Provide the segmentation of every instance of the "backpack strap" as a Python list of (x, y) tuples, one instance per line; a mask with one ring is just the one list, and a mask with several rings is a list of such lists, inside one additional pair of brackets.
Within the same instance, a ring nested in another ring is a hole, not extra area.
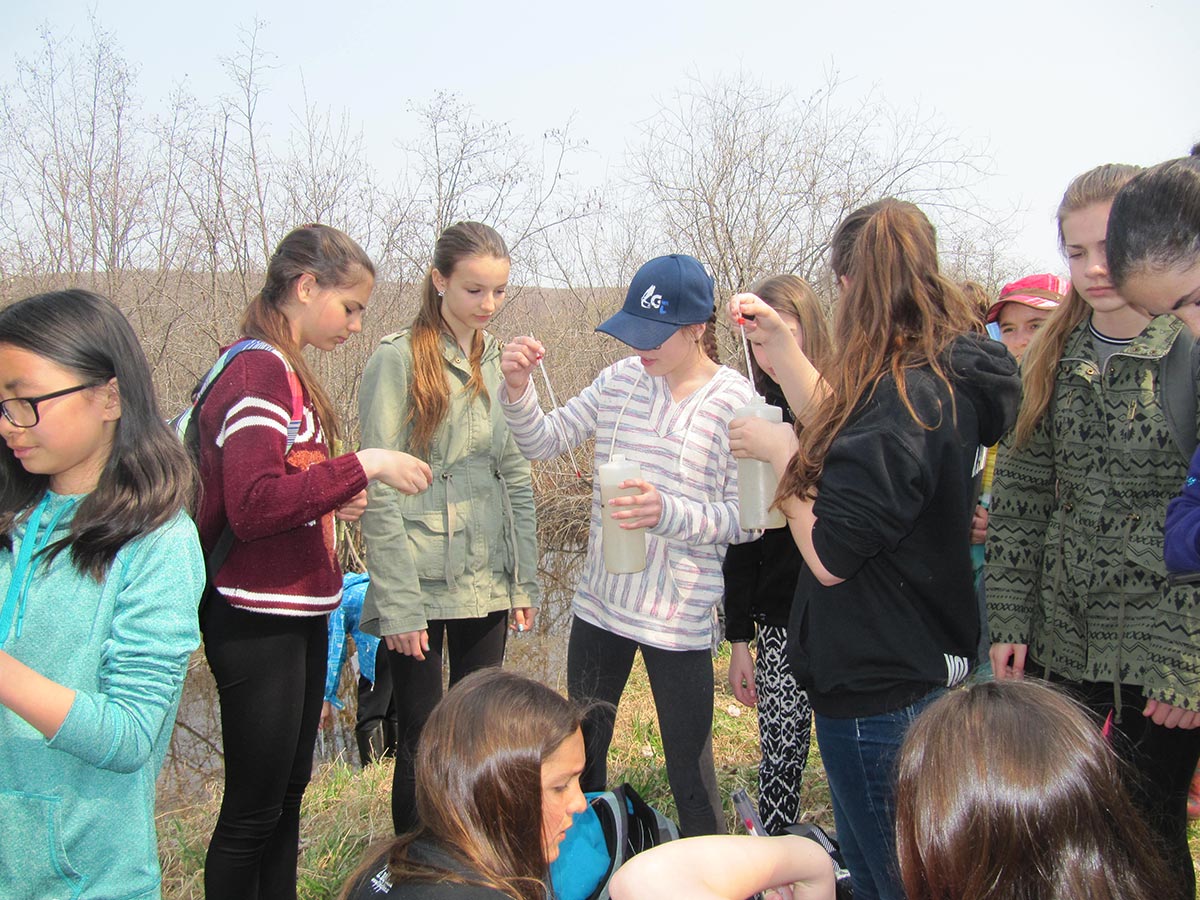
[[(303, 391), (297, 374), (280, 351), (272, 345), (261, 340), (248, 338), (239, 341), (227, 348), (209, 370), (195, 391), (192, 405), (172, 423), (179, 437), (187, 444), (189, 430), (198, 430), (198, 413), (205, 400), (231, 361), (244, 350), (259, 350), (273, 353), (285, 366), (291, 399), (291, 406), (285, 448), (285, 459), (296, 442), (303, 418), (304, 404)], [(231, 551), (235, 538), (232, 528), (227, 521), (213, 549), (206, 557), (205, 563), (207, 584), (200, 606), (202, 612), (211, 591), (215, 591), (215, 578)]]
[(1159, 372), (1160, 400), (1170, 432), (1185, 461), (1190, 461), (1197, 447), (1197, 386), (1200, 381), (1200, 357), (1195, 340), (1187, 328), (1183, 328), (1177, 334), (1168, 352), (1161, 359)]

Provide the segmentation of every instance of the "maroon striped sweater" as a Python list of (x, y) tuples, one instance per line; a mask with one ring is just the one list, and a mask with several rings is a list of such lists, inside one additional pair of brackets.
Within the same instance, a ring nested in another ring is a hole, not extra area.
[(342, 580), (333, 545), (333, 511), (367, 487), (367, 477), (354, 453), (331, 459), (307, 392), (298, 437), (284, 460), (292, 402), (286, 367), (281, 357), (264, 350), (246, 350), (232, 360), (203, 403), (199, 422), (202, 495), (196, 521), (206, 554), (212, 550), (228, 521), (237, 539), (216, 578), (216, 588), (231, 605), (251, 611), (285, 615), (325, 614), (338, 606)]

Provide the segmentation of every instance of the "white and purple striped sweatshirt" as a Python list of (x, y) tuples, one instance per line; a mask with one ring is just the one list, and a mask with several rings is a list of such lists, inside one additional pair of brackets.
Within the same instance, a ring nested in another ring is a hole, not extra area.
[(589, 387), (563, 407), (546, 414), (541, 411), (532, 382), (522, 397), (510, 400), (501, 388), (500, 403), (519, 449), (528, 459), (550, 459), (595, 435), (596, 467), (618, 454), (640, 464), (644, 480), (654, 485), (662, 495), (663, 513), (658, 525), (647, 531), (647, 567), (640, 573), (616, 575), (606, 572), (601, 551), (600, 490), (594, 482), (587, 553), (583, 574), (573, 599), (573, 613), (589, 623), (635, 641), (666, 650), (705, 650), (712, 645), (716, 607), (723, 595), (722, 561), (728, 544), (749, 541), (759, 533), (742, 531), (738, 523), (737, 466), (729, 448), (728, 425), (736, 410), (749, 404), (755, 392), (745, 376), (721, 366), (710, 381), (680, 403), (674, 400), (664, 377), (647, 375), (638, 357), (628, 357), (603, 370)]

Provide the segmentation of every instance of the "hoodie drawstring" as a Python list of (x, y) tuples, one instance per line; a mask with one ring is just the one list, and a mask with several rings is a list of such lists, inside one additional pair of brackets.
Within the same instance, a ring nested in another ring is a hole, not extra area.
[(0, 648), (6, 644), (15, 616), (16, 622), (15, 638), (20, 638), (22, 633), (28, 589), (33, 577), (35, 567), (31, 564), (33, 559), (42, 552), (49, 543), (55, 529), (64, 515), (74, 507), (77, 502), (76, 498), (67, 498), (55, 512), (44, 530), (39, 530), (42, 518), (51, 501), (51, 495), (48, 491), (30, 515), (14, 566), (10, 582), (0, 614)]
[[(716, 389), (720, 373), (718, 371), (702, 389), (685, 400), (691, 406), (682, 427), (683, 434), (680, 445), (676, 466), (677, 472), (682, 472), (683, 462), (692, 424), (697, 413), (707, 399)], [(631, 400), (641, 380), (644, 370), (639, 373), (637, 379), (631, 387), (620, 409), (614, 422), (610, 443), (608, 460), (611, 460), (615, 452), (615, 445), (621, 421)]]

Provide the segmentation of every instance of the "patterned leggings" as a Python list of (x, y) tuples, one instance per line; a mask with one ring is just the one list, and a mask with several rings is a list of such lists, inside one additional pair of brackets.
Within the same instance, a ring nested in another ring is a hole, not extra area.
[(774, 626), (758, 626), (755, 667), (761, 751), (762, 756), (759, 768), (759, 813), (768, 834), (781, 834), (784, 828), (798, 820), (801, 782), (809, 751), (812, 723), (812, 713), (806, 693), (799, 689), (790, 671), (785, 654), (786, 628)]

